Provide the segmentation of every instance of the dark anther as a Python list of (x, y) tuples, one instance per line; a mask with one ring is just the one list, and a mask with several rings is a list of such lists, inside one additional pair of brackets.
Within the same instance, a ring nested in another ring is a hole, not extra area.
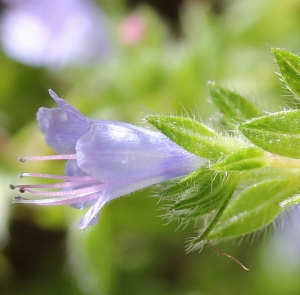
[(15, 186), (11, 184), (9, 185), (10, 189), (14, 190), (15, 188)]
[(21, 157), (19, 159), (20, 162), (26, 162), (26, 159)]
[(20, 172), (19, 177), (19, 178), (23, 178), (24, 177), (22, 172), (21, 174)]
[(19, 190), (20, 193), (25, 193), (25, 189), (21, 187)]

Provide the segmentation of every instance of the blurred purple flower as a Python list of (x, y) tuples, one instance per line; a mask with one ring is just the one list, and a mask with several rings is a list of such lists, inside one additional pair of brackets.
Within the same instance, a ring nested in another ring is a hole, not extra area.
[(265, 248), (262, 256), (265, 264), (266, 265), (272, 268), (276, 265), (280, 265), (279, 272), (294, 273), (299, 272), (300, 268), (300, 232), (299, 228), (300, 220), (300, 206), (296, 205), (287, 212), (284, 213), (277, 221), (278, 230), (271, 235)]
[[(18, 196), (14, 198), (14, 203), (24, 203), (40, 205), (57, 205), (70, 204), (74, 207), (80, 209), (92, 206), (78, 224), (79, 230), (97, 223), (99, 210), (108, 202), (114, 199), (141, 189), (173, 178), (190, 174), (202, 165), (204, 160), (186, 151), (161, 133), (124, 123), (86, 118), (77, 110), (50, 90), (50, 94), (57, 104), (59, 108), (40, 108), (37, 117), (40, 129), (45, 135), (47, 143), (59, 154), (54, 156), (21, 158), (21, 161), (30, 160), (68, 160), (65, 171), (65, 176), (44, 174), (22, 173), (21, 177), (28, 176), (63, 180), (65, 182), (47, 185), (11, 185), (11, 189), (18, 188), (21, 193), (28, 192), (33, 194), (50, 198), (35, 200), (31, 200)], [(59, 189), (51, 192), (36, 190), (43, 188)]]
[(0, 23), (1, 29), (1, 40), (3, 49), (8, 56), (19, 61), (33, 66), (62, 67), (68, 64), (78, 64), (88, 62), (107, 57), (111, 48), (105, 19), (96, 3), (92, 0), (3, 0), (5, 7)]

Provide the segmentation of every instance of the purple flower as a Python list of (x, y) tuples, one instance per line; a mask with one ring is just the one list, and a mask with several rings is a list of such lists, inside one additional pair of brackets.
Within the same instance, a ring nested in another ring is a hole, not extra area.
[[(40, 205), (57, 205), (70, 204), (77, 209), (83, 209), (91, 206), (77, 226), (81, 229), (97, 223), (99, 210), (108, 202), (114, 199), (160, 182), (191, 173), (201, 166), (204, 160), (186, 151), (161, 133), (124, 123), (111, 121), (90, 119), (85, 117), (77, 110), (50, 90), (50, 94), (57, 104), (59, 108), (40, 108), (37, 114), (37, 119), (41, 130), (45, 135), (47, 143), (60, 155), (22, 158), (21, 161), (30, 160), (68, 160), (67, 162), (64, 176), (44, 174), (24, 173), (19, 176), (28, 176), (63, 180), (63, 182), (48, 185), (11, 185), (11, 189), (18, 188), (21, 193), (27, 192), (44, 197), (51, 197), (46, 199), (30, 200), (17, 195), (14, 199), (14, 203), (24, 203)], [(39, 191), (43, 188), (52, 188), (56, 191)]]
[(96, 60), (100, 58), (106, 58), (111, 50), (111, 46), (107, 30), (106, 22), (102, 13), (94, 0), (3, 0), (5, 8), (0, 24), (1, 33), (0, 37), (5, 53), (14, 59), (33, 66), (60, 67), (70, 64), (75, 64), (88, 62)]

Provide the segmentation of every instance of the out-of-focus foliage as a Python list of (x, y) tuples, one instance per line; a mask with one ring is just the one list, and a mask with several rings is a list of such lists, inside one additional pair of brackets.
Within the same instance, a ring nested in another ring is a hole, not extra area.
[[(93, 117), (136, 122), (142, 122), (141, 113), (179, 114), (187, 113), (206, 120), (213, 114), (213, 110), (206, 87), (207, 80), (213, 80), (225, 86), (237, 88), (240, 94), (250, 93), (250, 99), (263, 109), (280, 110), (281, 106), (293, 102), (291, 96), (282, 96), (282, 91), (270, 63), (272, 59), (267, 44), (298, 50), (300, 43), (300, 5), (298, 0), (223, 1), (223, 10), (218, 14), (213, 13), (209, 5), (198, 1), (186, 1), (180, 10), (181, 32), (174, 37), (166, 24), (154, 11), (145, 6), (129, 12), (122, 0), (100, 1), (111, 24), (111, 32), (114, 43), (114, 54), (112, 58), (90, 66), (68, 68), (58, 71), (27, 67), (8, 59), (4, 54), (0, 53), (0, 148), (1, 154), (0, 239), (0, 294), (109, 294), (116, 295), (137, 294), (141, 295), (156, 294), (172, 295), (181, 294), (193, 295), (208, 294), (299, 294), (300, 263), (291, 265), (286, 263), (283, 271), (280, 258), (288, 254), (287, 247), (275, 248), (268, 237), (263, 245), (256, 240), (255, 247), (249, 241), (238, 246), (222, 243), (217, 247), (237, 257), (252, 270), (247, 276), (231, 261), (217, 255), (209, 249), (205, 249), (200, 253), (192, 252), (187, 255), (184, 250), (185, 238), (194, 234), (194, 227), (192, 223), (175, 231), (177, 224), (167, 224), (158, 217), (161, 213), (156, 198), (148, 198), (154, 193), (152, 188), (111, 203), (102, 211), (99, 225), (80, 233), (76, 228), (76, 222), (82, 213), (67, 207), (47, 208), (10, 205), (13, 194), (7, 187), (10, 182), (17, 183), (17, 173), (26, 170), (48, 173), (62, 171), (63, 166), (46, 163), (20, 164), (17, 160), (18, 156), (52, 154), (51, 150), (47, 147), (35, 121), (35, 115), (39, 106), (53, 106), (46, 89), (51, 88), (78, 108), (85, 114)], [(120, 36), (125, 19), (133, 13), (140, 19), (143, 26), (139, 40), (134, 44), (127, 43)], [(294, 262), (300, 259), (295, 253)], [(214, 119), (207, 123), (214, 126)]]

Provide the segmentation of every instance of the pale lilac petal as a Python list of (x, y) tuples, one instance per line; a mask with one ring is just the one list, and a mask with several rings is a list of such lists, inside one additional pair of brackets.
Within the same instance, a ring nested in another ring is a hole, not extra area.
[[(105, 204), (114, 199), (161, 182), (190, 174), (202, 166), (204, 162), (202, 158), (195, 156), (176, 144), (163, 134), (125, 123), (100, 120), (92, 120), (85, 117), (76, 109), (60, 98), (51, 90), (50, 94), (59, 106), (53, 109), (41, 108), (38, 113), (38, 120), (40, 127), (46, 138), (47, 142), (61, 156), (35, 157), (27, 157), (28, 160), (57, 160), (68, 159), (65, 171), (65, 177), (56, 175), (33, 173), (23, 173), (22, 176), (58, 179), (66, 181), (66, 184), (39, 185), (11, 185), (11, 189), (18, 188), (21, 193), (28, 192), (35, 195), (52, 197), (44, 200), (30, 200), (19, 197), (15, 198), (14, 202), (42, 205), (54, 205), (71, 204), (74, 208), (82, 209), (92, 206), (86, 213), (80, 221), (78, 227), (82, 229), (97, 223), (99, 219), (99, 211)], [(46, 187), (54, 189), (50, 192), (44, 192), (40, 190)]]
[(78, 225), (79, 230), (80, 229), (83, 229), (89, 226), (95, 225), (98, 222), (99, 218), (99, 212), (104, 205), (109, 201), (107, 199), (103, 194), (97, 201), (85, 214), (80, 221)]
[(60, 98), (51, 90), (49, 92), (52, 97), (55, 101), (58, 104), (59, 108), (40, 108), (37, 114), (37, 118), (39, 125), (40, 130), (45, 134), (46, 141), (48, 145), (54, 149), (57, 153), (62, 154), (69, 154), (75, 152), (75, 146), (78, 139), (83, 135), (89, 131), (90, 126), (93, 121), (88, 119), (82, 115), (79, 111), (70, 105), (64, 100)]
[(65, 175), (68, 176), (75, 176), (77, 177), (86, 176), (90, 175), (84, 172), (78, 167), (77, 160), (68, 160), (66, 164), (65, 171)]
[(79, 139), (76, 146), (78, 166), (85, 172), (93, 176), (106, 184), (106, 192), (112, 200), (117, 196), (124, 195), (148, 186), (176, 177), (186, 175), (196, 170), (203, 163), (202, 159), (189, 153), (174, 143), (161, 133), (155, 132), (128, 124), (108, 121), (102, 121), (93, 125), (88, 133)]
[(70, 120), (72, 119), (74, 121), (78, 120), (78, 124), (82, 122), (86, 122), (91, 121), (91, 120), (83, 116), (83, 115), (79, 110), (72, 106), (65, 100), (61, 98), (51, 89), (49, 89), (49, 93), (52, 98), (61, 110), (65, 112)]

